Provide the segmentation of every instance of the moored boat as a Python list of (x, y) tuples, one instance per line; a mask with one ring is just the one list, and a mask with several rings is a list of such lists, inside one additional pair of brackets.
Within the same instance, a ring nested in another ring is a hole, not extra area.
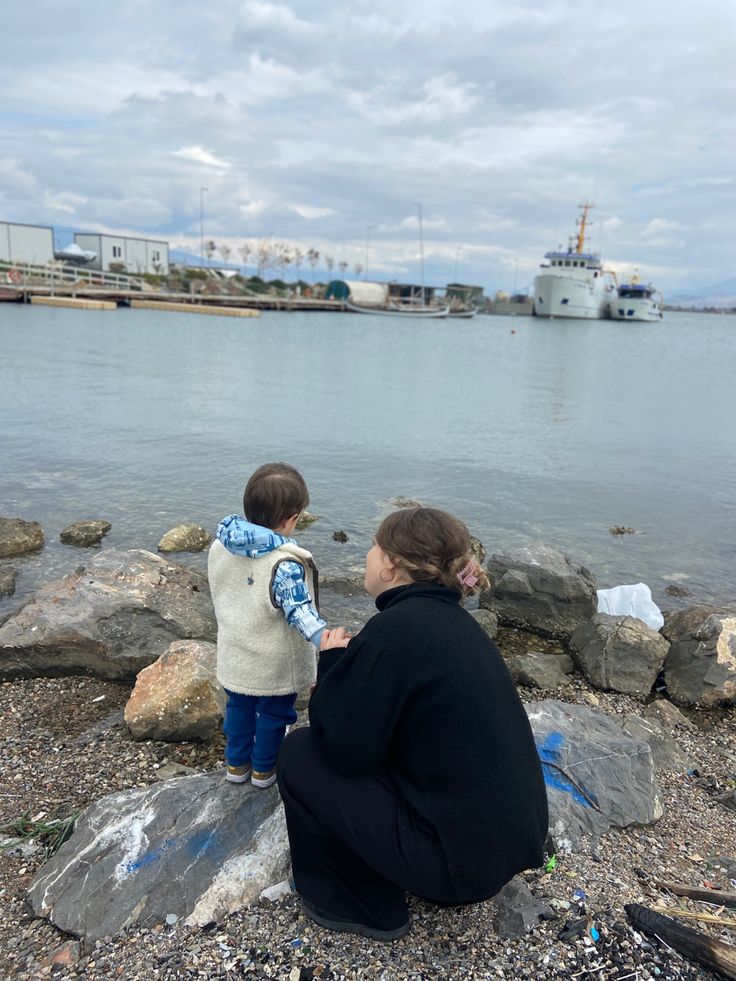
[(610, 315), (612, 319), (621, 320), (653, 322), (663, 318), (663, 300), (661, 294), (651, 283), (647, 284), (639, 283), (635, 276), (629, 283), (624, 283), (619, 287), (617, 296), (610, 301)]
[(405, 317), (413, 319), (426, 318), (438, 319), (447, 317), (449, 313), (449, 306), (440, 307), (424, 306), (412, 306), (408, 304), (390, 304), (384, 307), (378, 307), (362, 306), (346, 301), (344, 307), (354, 313), (399, 317)]
[(545, 254), (546, 263), (541, 264), (541, 271), (534, 279), (534, 312), (536, 316), (550, 318), (604, 319), (609, 316), (610, 302), (615, 296), (616, 290), (614, 275), (604, 269), (599, 255), (585, 251), (585, 238), (590, 204), (582, 204), (582, 215), (577, 219), (578, 235), (570, 242), (567, 251), (553, 251)]

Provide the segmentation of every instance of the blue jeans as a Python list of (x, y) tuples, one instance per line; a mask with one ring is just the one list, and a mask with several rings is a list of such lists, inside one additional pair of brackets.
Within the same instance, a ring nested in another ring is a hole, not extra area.
[(253, 769), (260, 772), (267, 772), (275, 767), (277, 753), (284, 738), (286, 726), (295, 723), (298, 717), (293, 707), (297, 697), (296, 693), (278, 696), (259, 696), (236, 693), (225, 689), (227, 699), (223, 729), (226, 737), (225, 757), (228, 766), (244, 766), (252, 762)]

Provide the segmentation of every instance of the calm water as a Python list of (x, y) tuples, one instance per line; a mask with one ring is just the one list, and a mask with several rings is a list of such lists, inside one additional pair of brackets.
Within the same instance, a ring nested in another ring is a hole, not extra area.
[[(169, 526), (191, 520), (214, 529), (220, 516), (240, 509), (244, 479), (257, 464), (283, 458), (303, 470), (320, 522), (300, 537), (326, 574), (344, 574), (360, 568), (373, 531), (396, 495), (443, 507), (462, 517), (491, 553), (537, 539), (556, 544), (594, 571), (601, 586), (644, 580), (665, 607), (678, 604), (663, 592), (670, 581), (687, 586), (697, 600), (732, 600), (736, 539), (736, 420), (733, 373), (736, 362), (736, 317), (673, 313), (656, 325), (492, 317), (419, 323), (342, 314), (266, 313), (257, 321), (144, 311), (69, 311), (0, 304), (0, 514), (40, 521), (48, 544), (37, 556), (16, 559), (18, 593), (0, 603), (0, 615), (18, 605), (39, 582), (75, 568), (81, 552), (58, 543), (58, 533), (67, 523), (85, 517), (106, 518), (114, 524), (104, 546), (152, 548)], [(639, 533), (615, 539), (608, 533), (611, 525), (633, 526)], [(336, 528), (348, 532), (346, 546), (331, 541)], [(183, 559), (202, 566), (202, 555)]]

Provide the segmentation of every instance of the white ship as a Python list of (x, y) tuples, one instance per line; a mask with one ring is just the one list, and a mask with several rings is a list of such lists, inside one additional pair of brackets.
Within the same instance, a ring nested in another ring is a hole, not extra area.
[(611, 273), (604, 270), (599, 256), (585, 251), (585, 235), (590, 204), (582, 204), (582, 214), (577, 221), (578, 232), (566, 251), (545, 253), (545, 258), (548, 262), (541, 264), (541, 271), (534, 279), (534, 314), (540, 317), (603, 319), (609, 317), (610, 301), (616, 297), (615, 279)]
[(624, 283), (619, 287), (617, 296), (610, 302), (610, 315), (612, 319), (649, 322), (661, 320), (663, 316), (663, 300), (661, 295), (652, 284), (641, 284), (635, 275), (629, 283)]

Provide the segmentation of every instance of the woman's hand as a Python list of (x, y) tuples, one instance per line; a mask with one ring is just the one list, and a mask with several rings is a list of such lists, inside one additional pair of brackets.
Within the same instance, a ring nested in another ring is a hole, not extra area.
[(326, 628), (321, 635), (320, 644), (320, 652), (330, 648), (341, 647), (346, 647), (351, 639), (345, 628), (340, 626), (331, 630)]

